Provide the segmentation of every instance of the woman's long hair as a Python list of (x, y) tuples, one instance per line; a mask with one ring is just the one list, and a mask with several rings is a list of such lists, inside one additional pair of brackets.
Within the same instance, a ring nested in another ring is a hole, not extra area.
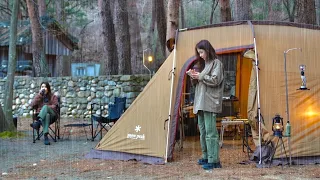
[(49, 96), (47, 97), (51, 97), (52, 93), (51, 95), (51, 87), (48, 82), (42, 82), (40, 85), (40, 89), (43, 83), (44, 84), (45, 84), (48, 91), (47, 95)]
[(200, 57), (198, 52), (197, 49), (202, 49), (206, 51), (208, 55), (208, 60), (212, 60), (217, 59), (217, 56), (215, 50), (212, 46), (208, 40), (202, 40), (196, 44), (195, 49), (195, 53), (198, 59), (201, 59), (201, 57)]

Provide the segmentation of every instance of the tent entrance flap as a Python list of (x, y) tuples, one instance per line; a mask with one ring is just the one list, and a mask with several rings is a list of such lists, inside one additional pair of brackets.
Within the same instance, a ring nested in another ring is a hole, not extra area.
[(191, 57), (185, 62), (179, 74), (178, 79), (178, 84), (176, 88), (175, 100), (174, 102), (172, 119), (170, 128), (171, 130), (169, 145), (168, 150), (168, 160), (172, 160), (173, 156), (173, 152), (175, 143), (176, 134), (178, 126), (177, 126), (179, 122), (179, 116), (180, 116), (179, 112), (182, 94), (184, 84), (186, 75), (185, 77), (186, 72), (190, 67), (193, 62), (196, 61), (196, 57)]

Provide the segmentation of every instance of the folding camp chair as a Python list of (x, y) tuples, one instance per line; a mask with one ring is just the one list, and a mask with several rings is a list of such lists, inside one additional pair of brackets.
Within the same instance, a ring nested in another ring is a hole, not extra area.
[[(57, 142), (57, 139), (60, 139), (60, 108), (58, 108), (58, 115), (57, 119), (54, 119), (50, 120), (49, 131), (49, 135), (54, 142)], [(37, 130), (33, 128), (32, 129), (33, 144), (34, 143), (36, 142), (36, 140), (40, 140), (41, 136), (43, 136), (43, 131), (40, 132), (39, 128), (38, 130)], [(37, 121), (38, 121), (38, 114), (35, 109), (33, 109), (32, 122), (33, 123)]]
[[(58, 140), (56, 139), (60, 139), (60, 99), (58, 96), (57, 118), (58, 119), (54, 119), (50, 120), (49, 131), (49, 135), (55, 143)], [(37, 130), (33, 128), (32, 127), (33, 135), (33, 143), (37, 142), (35, 141), (40, 139), (44, 134), (42, 129), (41, 133), (39, 129)], [(32, 122), (33, 123), (38, 120), (38, 113), (36, 113), (36, 109), (33, 109)], [(55, 127), (50, 127), (53, 125)]]
[(117, 103), (123, 102), (123, 107), (122, 107), (125, 112), (126, 108), (126, 97), (115, 97), (114, 102), (114, 104), (119, 104)]
[[(106, 130), (108, 132), (109, 128), (108, 130), (107, 126), (112, 127), (115, 122), (119, 119), (124, 111), (124, 109), (125, 105), (123, 101), (119, 102), (115, 103), (117, 104), (109, 104), (108, 107), (108, 116), (106, 117), (104, 117), (101, 115), (102, 113), (99, 115), (95, 115), (91, 114), (91, 125), (92, 124), (91, 128), (92, 138), (92, 142), (100, 133), (100, 139), (102, 139), (102, 130)], [(92, 104), (91, 105), (91, 113), (93, 112), (93, 106), (96, 104), (94, 103)], [(102, 112), (103, 109), (103, 108), (100, 107)], [(96, 123), (96, 127), (94, 129), (94, 127)]]

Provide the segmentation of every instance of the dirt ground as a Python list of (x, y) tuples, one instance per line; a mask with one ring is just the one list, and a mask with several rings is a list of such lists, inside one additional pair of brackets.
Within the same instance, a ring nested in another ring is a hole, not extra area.
[[(201, 154), (200, 149), (199, 136), (186, 137), (181, 150), (177, 144), (174, 155), (175, 160), (164, 165), (151, 165), (133, 161), (112, 161), (96, 159), (87, 159), (83, 157), (98, 143), (98, 140), (93, 141), (87, 140), (83, 129), (80, 128), (66, 129), (66, 133), (62, 127), (61, 132), (65, 136), (57, 142), (51, 142), (50, 146), (43, 145), (43, 140), (32, 143), (32, 132), (30, 127), (28, 127), (28, 120), (19, 120), (18, 125), (18, 130), (25, 133), (26, 137), (22, 138), (0, 139), (0, 157), (1, 161), (0, 166), (0, 179), (309, 179), (320, 179), (320, 165), (308, 165), (281, 166), (266, 168), (257, 168), (255, 164), (248, 161), (248, 155), (242, 151), (242, 141), (229, 139), (224, 141), (224, 145), (220, 152), (221, 161), (223, 168), (210, 171), (203, 170), (196, 162)], [(63, 125), (68, 120), (62, 120)]]

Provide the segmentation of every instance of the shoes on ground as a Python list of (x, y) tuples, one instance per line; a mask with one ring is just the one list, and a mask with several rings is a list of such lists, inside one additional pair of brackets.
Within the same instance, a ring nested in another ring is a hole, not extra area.
[(208, 159), (199, 159), (197, 163), (199, 164), (197, 165), (203, 165), (208, 163)]
[(46, 145), (50, 145), (49, 138), (48, 137), (48, 133), (44, 134), (44, 144)]
[(222, 166), (220, 162), (216, 163), (207, 163), (202, 165), (202, 168), (206, 170), (212, 170), (214, 168), (222, 168)]
[(205, 163), (207, 164), (203, 164), (202, 167), (204, 170), (212, 170), (214, 167), (214, 163)]
[(34, 129), (38, 131), (39, 130), (41, 125), (41, 121), (36, 121), (30, 124), (30, 126)]
[(214, 163), (214, 168), (222, 168), (222, 166), (220, 162), (216, 163)]

